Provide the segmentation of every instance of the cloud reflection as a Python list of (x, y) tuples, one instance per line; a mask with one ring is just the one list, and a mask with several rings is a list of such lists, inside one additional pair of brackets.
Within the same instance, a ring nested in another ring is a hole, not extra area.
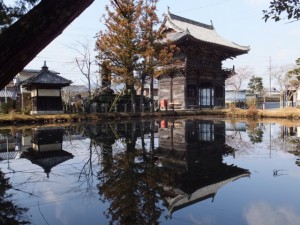
[(254, 203), (252, 204), (246, 209), (245, 214), (246, 219), (249, 225), (283, 225), (281, 224), (290, 225), (298, 225), (300, 220), (300, 215), (297, 214), (292, 208), (285, 206), (272, 207), (266, 203), (261, 202), (259, 203)]

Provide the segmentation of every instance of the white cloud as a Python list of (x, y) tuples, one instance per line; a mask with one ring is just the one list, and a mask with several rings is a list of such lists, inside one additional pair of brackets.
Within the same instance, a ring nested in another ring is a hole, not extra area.
[(249, 225), (283, 225), (281, 224), (290, 225), (298, 225), (300, 220), (300, 215), (295, 212), (291, 207), (283, 206), (272, 207), (266, 203), (260, 202), (258, 203), (254, 203), (249, 206), (246, 210), (244, 214), (245, 217)]

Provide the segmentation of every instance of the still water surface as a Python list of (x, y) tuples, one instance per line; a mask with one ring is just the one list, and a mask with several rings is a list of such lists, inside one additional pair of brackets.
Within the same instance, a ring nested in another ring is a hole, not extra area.
[(230, 122), (219, 120), (172, 120), (92, 124), (85, 125), (40, 127), (5, 129), (0, 130), (0, 224), (21, 224), (25, 221), (29, 224), (46, 225), (119, 224), (123, 225), (170, 224), (224, 225), (228, 224), (251, 225), (292, 225), (300, 224), (300, 161), (299, 157), (300, 137), (300, 128), (284, 126), (278, 123), (262, 123)]

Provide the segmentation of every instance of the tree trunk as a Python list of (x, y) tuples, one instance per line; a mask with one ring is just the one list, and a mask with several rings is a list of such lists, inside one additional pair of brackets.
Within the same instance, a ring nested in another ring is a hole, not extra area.
[(135, 95), (136, 97), (135, 92), (134, 85), (130, 85), (130, 89), (131, 101), (131, 108), (132, 106), (131, 112), (135, 112), (134, 113), (136, 112), (136, 108)]
[(145, 78), (143, 75), (142, 80), (141, 90), (140, 97), (140, 110), (141, 112), (145, 109), (143, 107), (144, 101), (144, 88), (145, 82)]
[(154, 87), (154, 82), (153, 75), (151, 75), (150, 78), (150, 90), (149, 88), (150, 94), (150, 101), (151, 105), (150, 112), (154, 112), (154, 89), (153, 85)]
[(37, 6), (0, 34), (0, 90), (13, 79), (15, 75), (19, 72), (42, 50), (58, 36), (62, 33), (64, 29), (88, 7), (92, 4), (94, 0), (42, 0)]

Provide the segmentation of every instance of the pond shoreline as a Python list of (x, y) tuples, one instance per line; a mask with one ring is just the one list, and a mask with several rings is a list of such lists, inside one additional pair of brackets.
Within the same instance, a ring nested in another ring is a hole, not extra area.
[(69, 123), (83, 122), (94, 121), (117, 121), (135, 119), (165, 118), (168, 117), (187, 117), (202, 116), (211, 117), (243, 119), (244, 118), (250, 119), (275, 118), (295, 120), (300, 120), (300, 109), (296, 108), (288, 107), (290, 108), (278, 109), (261, 110), (253, 109), (248, 109), (248, 110), (236, 108), (218, 109), (187, 110), (171, 111), (162, 111), (150, 113), (151, 112), (135, 113), (129, 113), (122, 112), (114, 113), (72, 114), (41, 115), (27, 115), (19, 113), (14, 112), (9, 114), (0, 114), (0, 125), (13, 125), (36, 124), (46, 124)]

